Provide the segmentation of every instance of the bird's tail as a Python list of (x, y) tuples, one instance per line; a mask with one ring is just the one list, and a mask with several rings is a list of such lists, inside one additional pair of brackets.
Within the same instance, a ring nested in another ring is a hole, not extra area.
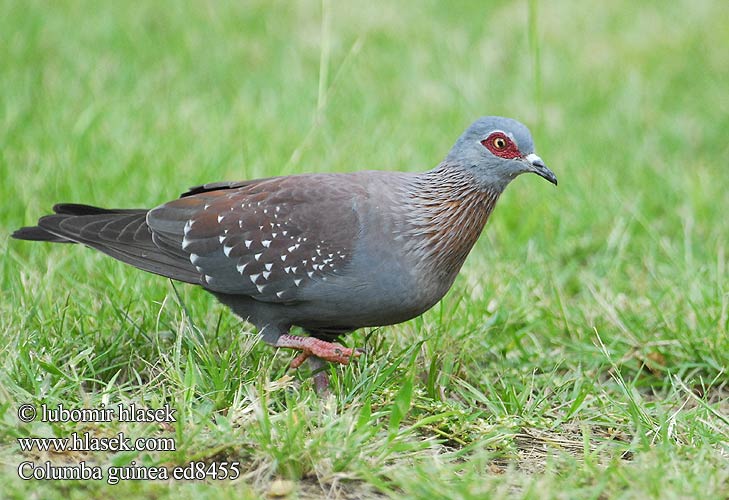
[(80, 243), (100, 251), (116, 259), (144, 270), (181, 281), (200, 284), (200, 274), (186, 258), (163, 251), (154, 241), (152, 233), (146, 222), (147, 209), (108, 209), (78, 204), (58, 204), (53, 207), (54, 214), (41, 217), (36, 226), (20, 228), (11, 235), (15, 239), (61, 243)]
[(123, 209), (115, 210), (104, 209), (87, 205), (77, 204), (58, 204), (53, 207), (54, 215), (42, 217), (38, 222), (38, 226), (23, 227), (15, 231), (11, 236), (16, 239), (35, 241), (43, 241), (59, 243), (83, 243), (76, 237), (80, 236), (78, 231), (69, 232), (69, 228), (62, 228), (61, 224), (69, 218), (83, 216), (108, 216), (123, 214), (140, 215), (146, 214), (147, 210), (140, 209), (124, 210)]

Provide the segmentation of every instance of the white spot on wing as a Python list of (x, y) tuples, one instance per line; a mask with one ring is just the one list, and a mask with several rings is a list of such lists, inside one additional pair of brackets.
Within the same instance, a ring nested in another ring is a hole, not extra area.
[(263, 240), (262, 243), (263, 246), (267, 248), (270, 246), (271, 240)]
[(265, 266), (266, 270), (269, 271), (272, 269), (273, 265), (273, 263), (266, 263)]
[(253, 283), (253, 284), (257, 284), (256, 283), (257, 278), (260, 276), (260, 273), (256, 274), (249, 275), (249, 277)]
[(187, 238), (187, 235), (195, 222), (195, 221), (191, 219), (186, 222), (186, 223), (184, 227), (184, 236), (182, 242), (182, 250), (187, 249), (187, 247), (191, 244), (193, 240)]
[(244, 271), (248, 264), (246, 263), (242, 264), (240, 264), (236, 266), (236, 270), (237, 269), (239, 273), (243, 274)]

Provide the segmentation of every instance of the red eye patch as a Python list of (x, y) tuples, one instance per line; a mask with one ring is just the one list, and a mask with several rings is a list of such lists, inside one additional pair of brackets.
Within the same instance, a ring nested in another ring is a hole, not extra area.
[(481, 144), (489, 150), (493, 155), (506, 159), (514, 159), (522, 156), (518, 148), (511, 138), (504, 133), (499, 131), (492, 133), (485, 139), (481, 141)]

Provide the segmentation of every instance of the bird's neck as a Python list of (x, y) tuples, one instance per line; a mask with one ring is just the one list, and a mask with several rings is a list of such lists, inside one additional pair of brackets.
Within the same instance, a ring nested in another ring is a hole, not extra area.
[(503, 189), (499, 187), (485, 188), (479, 184), (473, 175), (465, 169), (442, 164), (434, 169), (419, 175), (415, 179), (408, 197), (411, 244), (411, 250), (420, 253), (430, 272), (434, 273), (449, 287), (482, 231)]

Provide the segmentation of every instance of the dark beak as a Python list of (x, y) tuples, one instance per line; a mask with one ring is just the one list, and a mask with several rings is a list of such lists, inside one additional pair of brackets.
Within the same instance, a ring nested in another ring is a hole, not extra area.
[(524, 159), (529, 165), (531, 171), (542, 177), (548, 181), (556, 186), (558, 182), (556, 175), (548, 168), (540, 157), (533, 153), (528, 155)]

